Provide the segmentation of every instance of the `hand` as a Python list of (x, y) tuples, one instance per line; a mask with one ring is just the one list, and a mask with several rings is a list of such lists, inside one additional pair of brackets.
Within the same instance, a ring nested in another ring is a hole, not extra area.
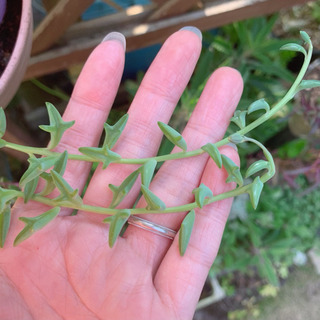
[[(78, 319), (137, 319), (141, 320), (160, 319), (191, 319), (209, 270), (216, 256), (232, 200), (228, 199), (214, 203), (196, 211), (196, 220), (187, 251), (182, 258), (178, 252), (178, 236), (172, 241), (131, 225), (111, 250), (108, 246), (108, 226), (102, 222), (103, 216), (79, 211), (77, 216), (70, 216), (70, 211), (65, 211), (46, 227), (16, 247), (12, 247), (13, 240), (24, 224), (16, 218), (20, 216), (35, 216), (49, 209), (43, 205), (32, 201), (25, 205), (20, 198), (12, 209), (13, 219), (5, 247), (0, 254), (0, 309), (1, 319)], [(192, 74), (201, 50), (201, 42), (199, 36), (189, 28), (175, 33), (166, 41), (146, 75), (129, 110), (129, 118), (126, 128), (113, 150), (124, 157), (137, 158), (155, 156), (163, 135), (157, 126), (157, 121), (168, 122), (176, 105)], [(124, 48), (119, 34), (113, 33), (92, 52), (82, 71), (63, 117), (65, 121), (75, 120), (75, 125), (66, 132), (56, 150), (77, 153), (80, 146), (96, 146), (117, 91), (119, 85), (124, 64)], [(197, 149), (205, 143), (220, 140), (223, 136), (242, 92), (242, 81), (238, 72), (230, 68), (221, 68), (212, 74), (183, 133), (189, 150)], [(226, 184), (226, 172), (217, 168), (213, 161), (205, 154), (198, 157), (169, 161), (163, 165), (152, 182), (150, 189), (170, 207), (193, 201), (191, 191), (203, 181), (216, 195), (236, 187), (232, 183)], [(105, 170), (98, 166), (84, 197), (84, 203), (107, 207), (110, 203), (112, 195), (108, 187), (110, 183), (118, 185), (137, 167), (133, 165), (110, 164)], [(72, 187), (82, 189), (90, 171), (88, 163), (70, 160), (64, 177)], [(144, 215), (147, 220), (178, 230), (184, 214)], [(134, 188), (120, 205), (127, 208), (132, 206), (139, 192), (139, 188)], [(238, 163), (237, 153), (232, 147), (222, 147), (220, 151)], [(144, 206), (141, 200), (138, 206)]]

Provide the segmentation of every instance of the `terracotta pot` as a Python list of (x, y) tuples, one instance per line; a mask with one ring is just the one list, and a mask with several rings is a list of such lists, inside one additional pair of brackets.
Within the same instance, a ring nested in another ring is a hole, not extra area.
[[(21, 82), (28, 64), (30, 56), (32, 41), (33, 22), (32, 15), (32, 0), (22, 0), (22, 10), (19, 29), (15, 45), (9, 61), (3, 73), (0, 78), (0, 106), (4, 109), (13, 97), (17, 90)], [(10, 3), (8, 1), (7, 5)]]

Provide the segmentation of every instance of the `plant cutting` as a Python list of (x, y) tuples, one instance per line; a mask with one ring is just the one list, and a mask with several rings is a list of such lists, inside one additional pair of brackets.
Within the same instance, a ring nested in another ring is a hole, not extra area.
[[(271, 108), (265, 99), (260, 99), (250, 104), (247, 110), (236, 111), (231, 120), (239, 129), (235, 132), (215, 143), (208, 143), (195, 150), (187, 151), (187, 144), (182, 135), (173, 128), (162, 122), (158, 122), (159, 129), (165, 137), (182, 150), (171, 154), (147, 158), (125, 158), (112, 150), (126, 125), (129, 115), (124, 115), (117, 123), (112, 126), (106, 123), (104, 127), (105, 137), (100, 147), (88, 147), (84, 146), (79, 148), (80, 154), (57, 153), (53, 150), (59, 143), (65, 131), (72, 127), (73, 121), (65, 122), (52, 104), (47, 103), (47, 107), (50, 123), (39, 127), (50, 134), (50, 144), (45, 148), (37, 148), (18, 145), (1, 139), (6, 131), (6, 124), (4, 111), (0, 108), (0, 148), (9, 148), (29, 154), (29, 166), (19, 181), (20, 190), (0, 188), (0, 219), (1, 245), (3, 246), (9, 227), (11, 216), (10, 211), (12, 203), (17, 198), (23, 198), (26, 204), (30, 200), (48, 205), (51, 209), (35, 217), (19, 217), (26, 224), (13, 243), (17, 245), (48, 224), (58, 215), (62, 207), (100, 214), (104, 222), (110, 224), (109, 233), (109, 245), (112, 247), (124, 226), (132, 216), (146, 214), (163, 214), (175, 212), (188, 212), (181, 225), (179, 236), (179, 246), (180, 254), (185, 255), (195, 219), (195, 209), (223, 199), (230, 198), (245, 193), (249, 194), (253, 208), (257, 207), (264, 183), (271, 179), (275, 172), (275, 167), (272, 156), (262, 143), (248, 136), (252, 130), (272, 117), (284, 106), (301, 90), (312, 88), (320, 85), (320, 81), (308, 80), (302, 80), (310, 62), (312, 51), (312, 44), (310, 38), (305, 32), (301, 32), (301, 36), (308, 49), (296, 43), (290, 43), (283, 46), (282, 50), (300, 51), (305, 57), (304, 63), (299, 74), (289, 90), (280, 101)], [(156, 165), (166, 161), (200, 156), (205, 153), (209, 155), (219, 168), (224, 167), (228, 174), (227, 182), (234, 182), (237, 186), (233, 190), (219, 194), (214, 194), (206, 185), (201, 184), (193, 190), (194, 202), (172, 207), (166, 207), (165, 199), (161, 199), (151, 191), (149, 187), (155, 172)], [(130, 174), (120, 185), (108, 185), (113, 194), (112, 202), (108, 208), (85, 204), (78, 190), (71, 187), (63, 176), (68, 160), (85, 161), (93, 163), (101, 163), (104, 170), (111, 163), (138, 165), (137, 169)], [(220, 153), (219, 148), (231, 142), (238, 145), (245, 143), (252, 143), (258, 146), (264, 152), (265, 160), (260, 160), (250, 165), (243, 177), (239, 167), (228, 157)], [(122, 208), (118, 207), (141, 176), (140, 196), (144, 198), (147, 204), (145, 208), (138, 208), (134, 207)], [(246, 116), (255, 112), (263, 112), (257, 119), (249, 124), (246, 123)], [(59, 195), (54, 198), (49, 197), (53, 190), (58, 190)], [(254, 177), (252, 182), (245, 183), (243, 178)], [(39, 190), (38, 185), (41, 179), (43, 187)]]

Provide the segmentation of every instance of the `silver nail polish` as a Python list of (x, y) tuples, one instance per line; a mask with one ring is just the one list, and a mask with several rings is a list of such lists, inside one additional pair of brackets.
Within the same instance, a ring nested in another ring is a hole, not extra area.
[(124, 51), (126, 48), (126, 40), (123, 34), (118, 32), (111, 32), (105, 36), (101, 42), (102, 42), (113, 40), (118, 41), (123, 45)]
[(190, 31), (196, 34), (200, 39), (201, 41), (202, 39), (202, 35), (201, 31), (197, 28), (193, 26), (187, 26), (180, 29), (181, 30), (185, 30)]

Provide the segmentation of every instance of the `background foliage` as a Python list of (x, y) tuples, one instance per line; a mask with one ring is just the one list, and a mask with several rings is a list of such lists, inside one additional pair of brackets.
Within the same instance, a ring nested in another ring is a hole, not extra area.
[[(283, 179), (281, 170), (276, 180), (265, 187), (258, 208), (253, 210), (246, 197), (235, 201), (233, 210), (235, 213), (227, 225), (218, 257), (212, 268), (212, 275), (218, 275), (228, 292), (232, 293), (231, 287), (232, 273), (240, 272), (248, 276), (259, 276), (273, 285), (279, 285), (279, 277), (285, 278), (299, 253), (307, 251), (319, 243), (318, 233), (320, 226), (320, 205), (318, 188), (300, 198), (301, 188), (308, 188), (308, 182), (299, 174), (293, 190)], [(213, 31), (204, 33), (203, 48), (199, 62), (191, 80), (181, 98), (171, 122), (176, 127), (182, 130), (198, 100), (208, 78), (212, 71), (222, 66), (232, 66), (241, 72), (244, 82), (244, 91), (237, 110), (246, 109), (250, 103), (259, 98), (264, 98), (271, 106), (283, 96), (294, 77), (294, 71), (289, 70), (292, 64), (296, 71), (299, 67), (299, 56), (292, 52), (283, 51), (279, 52), (279, 48), (289, 41), (275, 36), (272, 31), (279, 16), (275, 15), (271, 17), (263, 17), (234, 23)], [(288, 121), (292, 115), (293, 105), (288, 105), (286, 110), (250, 133), (251, 137), (270, 145), (275, 156), (285, 161), (302, 157), (306, 165), (309, 144), (308, 138), (294, 137), (288, 129)], [(252, 160), (260, 157), (253, 144), (249, 144), (244, 148), (240, 147), (241, 164), (245, 168)], [(136, 81), (126, 81), (126, 88), (132, 97), (135, 93), (143, 76), (140, 71)], [(160, 149), (160, 153), (167, 153), (172, 146), (165, 140)], [(228, 130), (235, 130), (232, 124)], [(274, 147), (274, 139), (279, 141)], [(252, 115), (249, 121), (256, 120)], [(293, 43), (299, 41), (290, 39)], [(282, 181), (282, 185), (277, 184)]]

